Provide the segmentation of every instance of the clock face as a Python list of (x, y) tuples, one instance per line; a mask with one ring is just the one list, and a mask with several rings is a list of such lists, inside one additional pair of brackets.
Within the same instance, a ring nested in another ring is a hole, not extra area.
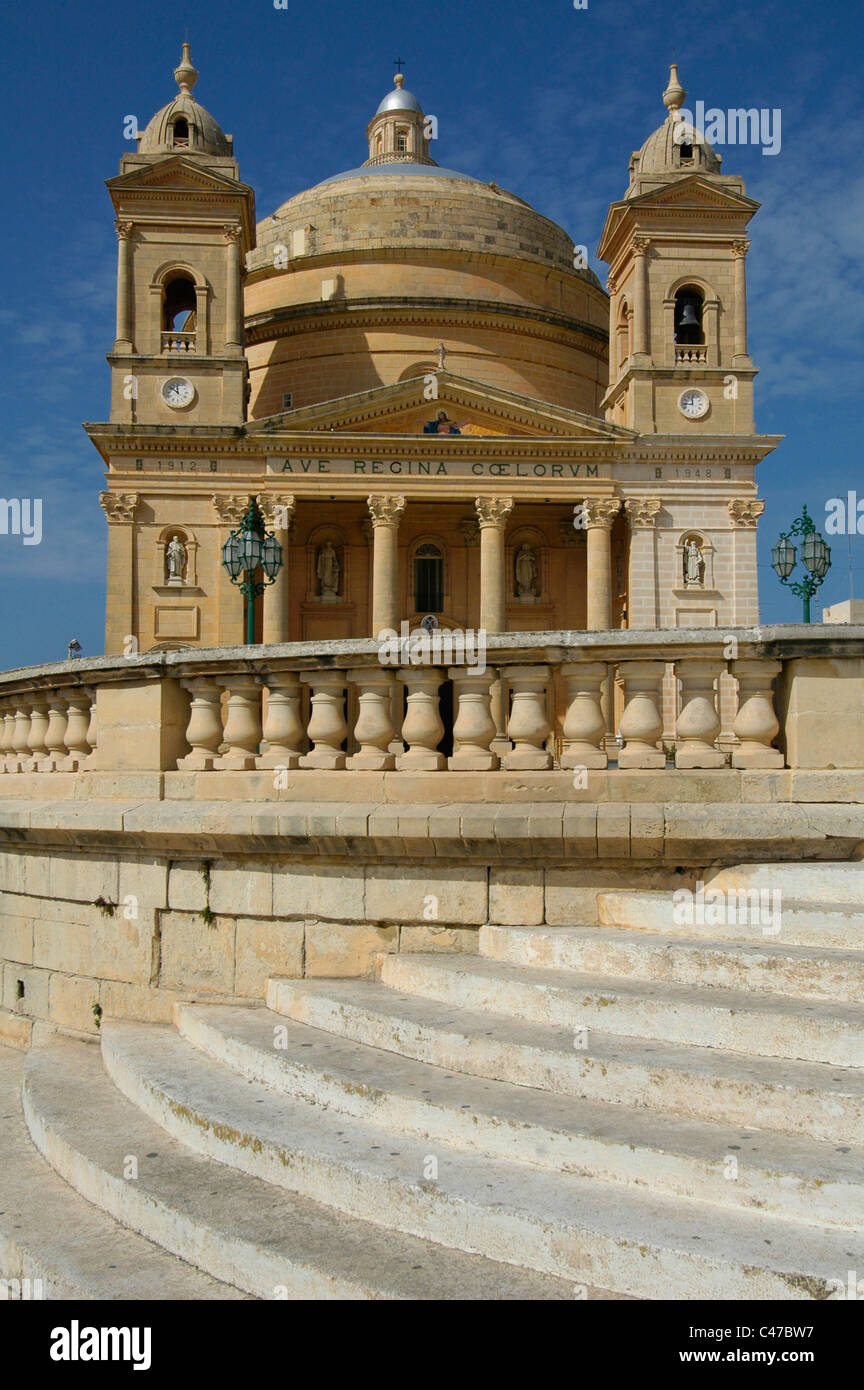
[(699, 389), (691, 388), (682, 392), (678, 402), (680, 411), (686, 418), (697, 419), (705, 415), (709, 407), (709, 399), (705, 392)]
[(187, 406), (193, 401), (195, 394), (195, 389), (191, 381), (182, 377), (172, 377), (164, 382), (161, 392), (164, 401), (170, 408), (179, 409)]

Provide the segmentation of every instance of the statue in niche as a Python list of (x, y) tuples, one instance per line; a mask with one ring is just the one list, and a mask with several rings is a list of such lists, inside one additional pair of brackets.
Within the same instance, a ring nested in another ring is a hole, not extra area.
[(702, 550), (695, 539), (691, 537), (685, 542), (683, 559), (684, 563), (684, 578), (685, 586), (697, 585), (701, 583), (704, 570), (704, 558)]
[(517, 596), (521, 599), (529, 599), (537, 596), (538, 567), (536, 554), (533, 548), (525, 541), (517, 554), (515, 562), (515, 573)]
[(328, 539), (319, 549), (316, 560), (316, 575), (320, 585), (320, 597), (327, 599), (338, 598), (341, 571), (338, 556), (332, 542)]
[(174, 533), (167, 544), (165, 550), (166, 581), (169, 586), (179, 586), (183, 584), (187, 555), (186, 548), (178, 535)]

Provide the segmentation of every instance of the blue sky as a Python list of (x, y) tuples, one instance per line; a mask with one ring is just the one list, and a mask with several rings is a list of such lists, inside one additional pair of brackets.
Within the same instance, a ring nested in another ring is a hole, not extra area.
[[(605, 282), (605, 267), (593, 258), (607, 205), (626, 190), (628, 157), (665, 116), (660, 98), (671, 58), (677, 59), (690, 106), (781, 108), (782, 148), (773, 158), (750, 146), (723, 146), (724, 171), (743, 174), (749, 194), (764, 205), (752, 223), (749, 261), (750, 349), (761, 371), (756, 383), (757, 429), (787, 437), (757, 473), (767, 510), (760, 525), (761, 614), (764, 622), (795, 621), (801, 607), (770, 572), (770, 546), (806, 502), (820, 525), (828, 498), (864, 487), (855, 438), (860, 437), (864, 108), (861, 97), (862, 10), (859, 5), (793, 0), (686, 6), (666, 0), (592, 0), (580, 11), (568, 0), (436, 0), (436, 4), (291, 0), (278, 11), (271, 0), (149, 0), (141, 7), (92, 0), (76, 5), (7, 8), (4, 18), (6, 71), (2, 104), (6, 202), (2, 224), (6, 281), (0, 307), (2, 496), (43, 499), (43, 539), (39, 546), (0, 534), (2, 668), (57, 659), (75, 635), (89, 656), (102, 652), (107, 527), (96, 497), (103, 483), (102, 465), (79, 423), (108, 416), (108, 369), (104, 359), (113, 339), (116, 242), (104, 179), (117, 173), (125, 115), (135, 114), (142, 126), (176, 91), (172, 76), (186, 25), (200, 77), (195, 94), (234, 137), (242, 177), (255, 188), (259, 219), (296, 192), (365, 158), (364, 128), (402, 57), (408, 85), (439, 122), (438, 161), (515, 191), (589, 247), (592, 266)], [(848, 539), (834, 537), (834, 568), (820, 594), (825, 604), (849, 597)], [(852, 538), (856, 595), (864, 598), (864, 536)]]

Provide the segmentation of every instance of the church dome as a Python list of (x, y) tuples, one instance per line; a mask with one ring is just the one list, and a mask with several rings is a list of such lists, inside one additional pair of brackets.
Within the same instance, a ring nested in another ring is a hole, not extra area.
[(387, 94), (378, 105), (375, 115), (394, 110), (409, 110), (423, 114), (422, 107), (414, 94), (404, 89), (404, 77), (401, 73), (396, 75), (395, 82), (395, 90)]
[(718, 175), (721, 171), (721, 158), (706, 139), (703, 133), (679, 115), (687, 94), (678, 80), (677, 64), (670, 66), (670, 80), (662, 96), (668, 115), (662, 125), (649, 136), (639, 151), (632, 156), (630, 166), (631, 186), (627, 196), (633, 196), (644, 190), (639, 182), (642, 177), (656, 181), (699, 172)]
[(179, 94), (152, 117), (140, 138), (138, 152), (142, 154), (176, 153), (228, 157), (233, 154), (231, 137), (226, 135), (211, 114), (195, 100), (191, 93), (199, 74), (190, 60), (190, 44), (183, 43), (181, 63), (173, 72), (179, 88)]

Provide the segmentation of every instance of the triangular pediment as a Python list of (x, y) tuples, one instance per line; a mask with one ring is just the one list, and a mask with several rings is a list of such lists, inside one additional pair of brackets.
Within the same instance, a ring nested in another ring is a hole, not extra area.
[(177, 190), (230, 192), (234, 194), (247, 192), (247, 186), (234, 179), (221, 174), (181, 156), (170, 156), (153, 164), (136, 167), (107, 181), (107, 185), (112, 192), (129, 192), (137, 190)]
[(686, 178), (676, 180), (656, 189), (650, 190), (627, 201), (629, 207), (658, 206), (687, 207), (706, 207), (725, 208), (752, 213), (759, 208), (758, 202), (735, 190), (703, 175), (694, 174)]
[(292, 410), (248, 423), (248, 433), (305, 433), (323, 431), (358, 434), (387, 434), (409, 436), (459, 433), (468, 436), (529, 437), (561, 437), (591, 440), (632, 439), (636, 432), (610, 424), (602, 419), (508, 391), (440, 370), (389, 386), (381, 386), (368, 391)]

